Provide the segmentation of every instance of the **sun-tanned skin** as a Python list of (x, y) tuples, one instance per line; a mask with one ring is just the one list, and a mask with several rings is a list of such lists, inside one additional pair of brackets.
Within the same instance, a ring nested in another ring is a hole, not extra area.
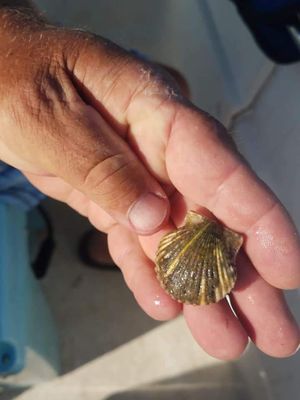
[[(0, 159), (22, 170), (35, 186), (51, 197), (63, 201), (88, 218), (96, 228), (108, 233), (110, 252), (122, 271), (128, 286), (133, 292), (140, 306), (152, 317), (161, 320), (170, 319), (182, 312), (195, 339), (209, 354), (222, 359), (233, 359), (242, 353), (248, 343), (248, 334), (261, 351), (276, 357), (288, 356), (296, 351), (299, 343), (299, 331), (285, 303), (281, 289), (291, 289), (300, 286), (300, 253), (299, 238), (289, 217), (276, 198), (251, 170), (229, 142), (227, 134), (221, 125), (180, 96), (174, 84), (149, 65), (138, 60), (113, 44), (91, 34), (52, 27), (37, 19), (28, 2), (15, 1), (0, 1)], [(204, 307), (184, 306), (174, 301), (161, 289), (155, 276), (152, 262), (159, 239), (167, 231), (181, 224), (187, 209), (197, 210), (200, 205), (207, 208), (228, 227), (243, 234), (245, 238), (244, 253), (238, 259), (238, 281), (231, 297), (238, 319), (231, 311), (226, 301)]]

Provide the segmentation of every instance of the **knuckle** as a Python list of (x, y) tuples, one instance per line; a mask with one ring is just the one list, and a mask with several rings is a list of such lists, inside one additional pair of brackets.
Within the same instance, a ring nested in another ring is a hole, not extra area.
[(52, 125), (54, 121), (64, 120), (68, 113), (72, 108), (72, 104), (78, 100), (75, 90), (65, 70), (60, 61), (54, 57), (50, 60), (42, 60), (39, 66), (32, 67), (32, 72), (24, 74), (16, 85), (12, 88), (14, 101), (9, 104), (12, 117), (23, 129), (29, 121), (40, 129), (44, 127), (48, 124)]
[[(104, 104), (117, 101), (124, 115), (132, 102), (141, 95), (151, 97), (161, 97), (165, 99), (178, 98), (180, 93), (175, 81), (164, 69), (153, 63), (142, 60), (130, 53), (125, 51), (110, 41), (100, 38), (95, 35), (90, 35), (85, 32), (73, 32), (69, 40), (71, 44), (67, 50), (69, 57), (66, 57), (71, 60), (70, 67), (76, 77), (79, 77), (81, 84), (88, 87), (97, 79), (98, 92), (99, 96)], [(94, 71), (91, 70), (95, 64), (103, 67), (95, 78)], [(72, 44), (74, 41), (74, 33), (77, 38), (76, 43), (79, 44), (75, 48)]]
[(109, 203), (109, 207), (117, 207), (125, 200), (127, 196), (132, 196), (137, 190), (138, 180), (135, 171), (134, 160), (132, 160), (124, 154), (115, 154), (107, 157), (93, 166), (89, 168), (82, 178), (81, 189), (86, 192), (96, 200), (100, 201), (103, 205)]
[(55, 71), (50, 70), (51, 66), (49, 66), (44, 70), (40, 71), (36, 76), (35, 83), (32, 88), (24, 92), (23, 100), (23, 104), (27, 111), (40, 123), (58, 115), (61, 116), (64, 110), (68, 108), (69, 102), (69, 86), (67, 81), (64, 77), (59, 68), (55, 67)]
[(130, 88), (127, 83), (129, 89), (128, 92), (127, 97), (124, 97), (124, 102), (122, 108), (124, 114), (129, 115), (131, 107), (135, 105), (135, 101), (137, 104), (140, 97), (150, 99), (153, 105), (152, 113), (160, 109), (161, 105), (169, 103), (170, 101), (179, 100), (180, 98), (179, 92), (173, 82), (168, 77), (163, 69), (156, 65), (136, 60), (134, 60), (135, 62), (126, 73), (131, 79), (127, 79), (127, 82), (132, 82)]

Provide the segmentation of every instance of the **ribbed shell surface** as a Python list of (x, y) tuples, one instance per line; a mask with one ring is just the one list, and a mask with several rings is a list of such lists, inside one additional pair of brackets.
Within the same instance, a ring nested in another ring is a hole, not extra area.
[(244, 240), (241, 235), (223, 226), (215, 221), (191, 211), (189, 211), (186, 217), (184, 226), (164, 236), (159, 245), (156, 258), (156, 271), (158, 279), (165, 290), (175, 299), (183, 303), (199, 305), (208, 304), (217, 302), (223, 298), (231, 291), (235, 284), (237, 275), (234, 263), (236, 255)]

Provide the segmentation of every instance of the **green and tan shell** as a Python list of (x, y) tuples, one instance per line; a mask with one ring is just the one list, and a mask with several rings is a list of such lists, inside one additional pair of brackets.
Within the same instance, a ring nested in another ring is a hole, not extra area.
[(243, 242), (243, 237), (239, 234), (227, 228), (223, 227), (220, 223), (192, 211), (189, 211), (186, 216), (184, 226), (172, 232), (165, 235), (160, 242), (156, 257), (156, 270), (157, 276), (163, 288), (176, 300), (185, 303), (199, 305), (208, 304), (217, 302), (223, 298), (231, 291), (235, 284), (236, 280), (235, 258)]

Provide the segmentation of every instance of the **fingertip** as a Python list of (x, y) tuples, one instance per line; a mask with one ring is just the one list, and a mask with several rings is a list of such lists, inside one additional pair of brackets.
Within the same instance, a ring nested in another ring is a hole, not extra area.
[(120, 225), (115, 225), (109, 232), (109, 246), (112, 257), (121, 270), (128, 288), (132, 291), (135, 298), (142, 309), (152, 318), (161, 321), (169, 320), (175, 317), (181, 312), (182, 308), (181, 304), (172, 299), (161, 287), (155, 275), (154, 265), (145, 255), (141, 248), (136, 235)]
[(257, 347), (263, 352), (268, 355), (272, 357), (279, 358), (287, 358), (292, 356), (296, 354), (299, 349), (300, 341), (300, 332), (296, 322), (294, 321), (288, 321), (285, 326), (281, 326), (279, 327), (267, 336), (265, 341), (260, 341), (256, 343)]
[(132, 228), (136, 231), (135, 232), (141, 235), (148, 235), (157, 232), (167, 219), (169, 215), (169, 203), (167, 197), (166, 197), (152, 193), (148, 193), (141, 196), (130, 208), (128, 214), (128, 218)]
[(245, 331), (241, 330), (239, 334), (234, 335), (234, 343), (226, 344), (228, 345), (223, 344), (222, 346), (206, 350), (208, 354), (220, 360), (225, 361), (233, 361), (239, 359), (243, 355), (247, 348), (250, 342), (249, 338)]
[(242, 356), (246, 350), (250, 342), (248, 337), (246, 337), (245, 340), (237, 342), (234, 347), (225, 349), (222, 349), (222, 351), (214, 351), (208, 354), (222, 361), (233, 361), (237, 360), (242, 357)]
[(296, 352), (299, 344), (299, 327), (294, 317), (289, 309), (282, 291), (274, 288), (268, 283), (258, 274), (249, 260), (244, 253), (240, 253), (238, 260), (239, 262), (239, 271), (237, 283), (231, 295), (231, 301), (234, 309), (255, 345), (263, 352), (269, 356), (281, 358), (290, 356)]
[(182, 309), (182, 305), (171, 298), (161, 287), (155, 275), (153, 266), (150, 265), (150, 261), (143, 260), (141, 264), (135, 268), (135, 272), (130, 271), (130, 266), (121, 268), (122, 272), (127, 285), (132, 292), (138, 304), (148, 316), (158, 321), (165, 321), (173, 319), (181, 313)]
[(142, 294), (140, 291), (136, 290), (134, 294), (136, 300), (140, 306), (145, 312), (148, 315), (152, 318), (158, 321), (167, 321), (175, 318), (181, 313), (182, 309), (182, 305), (179, 303), (171, 299), (167, 294), (162, 291), (158, 290), (156, 294), (145, 293), (143, 290)]
[(137, 302), (144, 312), (152, 318), (159, 321), (165, 321), (173, 319), (181, 313), (182, 309), (182, 305), (171, 298), (161, 287), (155, 275), (154, 270), (150, 263), (144, 261), (136, 271), (135, 270), (134, 276), (127, 270), (123, 268), (122, 270), (125, 281), (132, 292)]

